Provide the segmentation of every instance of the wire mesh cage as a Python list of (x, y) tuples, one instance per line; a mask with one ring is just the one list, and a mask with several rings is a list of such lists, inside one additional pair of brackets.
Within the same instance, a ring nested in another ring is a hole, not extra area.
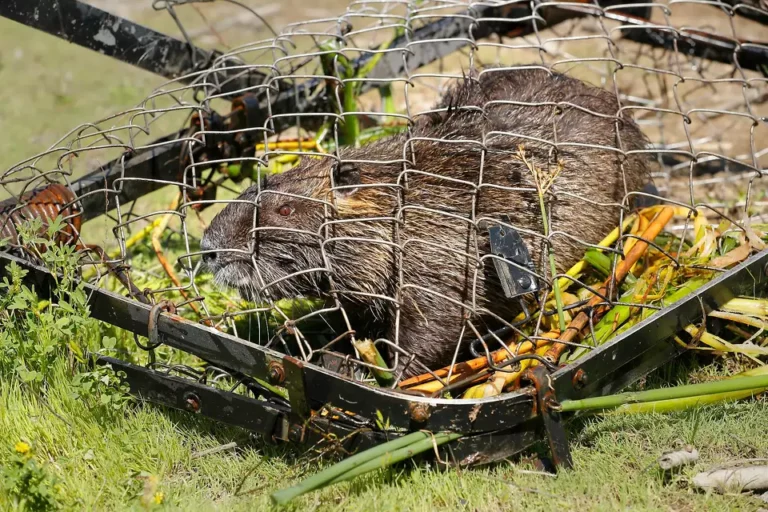
[[(149, 352), (108, 354), (161, 374), (248, 391), (282, 411), (334, 420), (376, 431), (427, 425), (488, 433), (516, 427), (525, 434), (511, 440), (507, 452), (521, 448), (538, 428), (523, 370), (538, 367), (554, 373), (557, 397), (595, 394), (620, 388), (683, 350), (672, 336), (730, 296), (762, 289), (766, 187), (763, 170), (768, 159), (768, 42), (764, 42), (768, 8), (757, 1), (577, 2), (383, 1), (354, 1), (338, 16), (291, 24), (262, 40), (213, 51), (201, 49), (179, 15), (194, 2), (155, 2), (178, 22), (185, 39), (144, 47), (140, 55), (109, 53), (169, 78), (134, 108), (72, 130), (48, 149), (2, 172), (2, 229), (10, 254), (35, 261), (36, 249), (16, 234), (23, 219), (65, 217), (56, 242), (73, 245), (81, 252), (81, 275), (96, 298), (93, 315), (145, 337), (135, 341)], [(129, 49), (130, 29), (101, 24), (99, 40)], [(668, 292), (703, 276), (698, 293), (672, 305)], [(642, 311), (635, 325), (601, 315), (618, 305)], [(198, 411), (203, 390), (168, 400)], [(638, 281), (636, 270), (656, 266), (653, 281)], [(618, 282), (628, 274), (633, 293), (620, 295)], [(262, 381), (288, 388), (288, 400)], [(626, 266), (632, 251), (646, 255)], [(242, 7), (257, 21), (259, 10)]]

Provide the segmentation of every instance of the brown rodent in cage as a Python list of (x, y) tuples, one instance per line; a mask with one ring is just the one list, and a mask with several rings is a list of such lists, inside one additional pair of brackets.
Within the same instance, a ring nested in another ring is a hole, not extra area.
[(413, 118), (410, 133), (395, 135), (359, 148), (341, 148), (338, 157), (304, 158), (297, 167), (252, 186), (214, 218), (201, 241), (205, 261), (221, 285), (234, 287), (251, 299), (277, 298), (337, 293), (348, 315), (360, 311), (357, 336), (386, 337), (420, 362), (403, 368), (405, 376), (451, 363), (458, 342), (476, 338), (467, 321), (481, 320), (489, 329), (515, 317), (519, 311), (519, 303), (506, 299), (489, 254), (489, 238), (484, 226), (507, 215), (544, 275), (547, 239), (552, 242), (558, 273), (580, 259), (587, 244), (596, 244), (618, 221), (621, 208), (631, 208), (631, 194), (650, 183), (647, 139), (632, 120), (620, 114), (616, 95), (567, 76), (532, 66), (515, 69), (491, 68), (456, 82), (431, 112)]

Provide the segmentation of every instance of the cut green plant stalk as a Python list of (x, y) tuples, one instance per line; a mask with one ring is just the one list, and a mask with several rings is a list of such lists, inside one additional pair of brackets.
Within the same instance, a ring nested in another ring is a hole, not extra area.
[[(590, 248), (585, 253), (584, 260), (597, 271), (604, 278), (608, 277), (611, 273), (613, 268), (612, 261), (606, 254), (594, 248)], [(626, 275), (623, 285), (625, 284), (631, 286), (638, 280), (631, 272)], [(619, 256), (614, 254), (614, 260)]]
[(666, 307), (673, 304), (690, 294), (697, 289), (708, 283), (711, 279), (696, 278), (688, 281), (665, 297), (664, 296), (663, 302)]
[[(607, 342), (620, 332), (622, 326), (629, 320), (633, 313), (633, 307), (622, 304), (617, 304), (601, 318), (594, 328), (595, 341), (598, 346)], [(673, 304), (692, 293), (697, 289), (708, 283), (709, 279), (697, 278), (688, 281), (680, 287), (669, 293), (663, 300), (664, 304), (668, 306)], [(573, 352), (568, 361), (573, 361), (584, 355), (589, 349), (582, 347), (578, 347)], [(620, 298), (618, 302), (633, 302), (634, 298), (632, 292)]]
[[(615, 409), (604, 412), (606, 414), (662, 413), (678, 411), (700, 406), (724, 402), (741, 400), (765, 392), (768, 388), (756, 388), (747, 390), (696, 396), (683, 398), (622, 405)], [(749, 376), (768, 375), (768, 366), (765, 365), (745, 371), (731, 378), (737, 379)]]
[[(344, 54), (339, 51), (338, 45), (334, 42), (318, 45), (322, 51), (335, 52), (320, 55), (321, 62), (325, 73), (329, 75), (335, 75), (333, 62), (335, 57), (339, 70), (338, 77), (345, 81), (342, 85), (342, 109), (343, 123), (340, 144), (345, 145), (360, 147), (360, 123), (358, 115), (348, 113), (358, 111), (357, 101), (362, 89), (363, 79), (367, 77), (377, 65), (385, 52), (379, 51), (360, 68), (356, 70)], [(393, 43), (394, 38), (380, 46), (378, 50), (385, 50)]]
[[(429, 446), (433, 445), (433, 437), (429, 432), (418, 431), (382, 444), (352, 456), (308, 478), (296, 485), (271, 494), (272, 501), (277, 504), (284, 504), (301, 495), (323, 487), (337, 481), (349, 472), (356, 470), (371, 461), (375, 461), (379, 458), (389, 456), (390, 464), (394, 463), (393, 454), (415, 444), (429, 441)], [(375, 467), (386, 467), (381, 465), (375, 465)], [(411, 456), (415, 454), (420, 452), (412, 452)]]
[(274, 493), (270, 496), (275, 503), (285, 503), (300, 495), (320, 487), (340, 475), (379, 456), (410, 445), (416, 442), (421, 441), (428, 437), (427, 433), (418, 431), (382, 444), (354, 455), (306, 479), (295, 486)]
[(349, 112), (354, 112), (358, 110), (357, 101), (357, 88), (354, 83), (347, 82), (343, 86), (343, 119), (344, 124), (342, 144), (356, 147), (360, 147), (360, 121), (356, 114), (350, 115)]
[[(633, 214), (626, 217), (620, 231), (618, 227), (614, 228), (612, 232), (596, 245), (607, 248), (617, 241), (620, 235), (633, 224), (636, 218), (636, 214)], [(566, 272), (566, 275), (576, 279), (585, 269), (587, 265), (586, 261), (583, 259), (578, 262)], [(570, 287), (575, 282), (566, 277), (562, 277), (557, 281), (562, 292), (563, 291)], [(599, 248), (594, 250), (599, 252)]]
[(598, 271), (601, 277), (605, 278), (609, 276), (611, 272), (611, 261), (609, 257), (596, 249), (590, 248), (585, 253), (583, 259), (591, 266)]
[(621, 393), (613, 395), (575, 400), (566, 400), (561, 403), (562, 411), (580, 411), (594, 409), (608, 409), (631, 403), (640, 403), (681, 398), (695, 397), (705, 395), (759, 389), (768, 387), (768, 375), (758, 375), (760, 376), (738, 377), (712, 382), (688, 385), (638, 392)]
[[(545, 200), (545, 196), (561, 169), (560, 168), (551, 175), (544, 175), (543, 171), (530, 162), (526, 158), (524, 145), (520, 145), (518, 152), (518, 157), (528, 168), (533, 176), (533, 180), (536, 185), (543, 226), (543, 230), (545, 238), (549, 238), (549, 220), (546, 208)], [(552, 279), (558, 319), (558, 323), (560, 332), (565, 332), (566, 326), (562, 296), (560, 288), (559, 280), (555, 278), (557, 274), (554, 250), (553, 244), (549, 244), (547, 249)]]
[(695, 396), (675, 399), (655, 401), (642, 403), (625, 404), (604, 413), (605, 415), (620, 414), (659, 413), (673, 412), (716, 403), (741, 400), (747, 398), (757, 395), (766, 391), (768, 387), (760, 388)]
[(353, 344), (355, 348), (359, 353), (364, 362), (379, 368), (369, 368), (379, 386), (388, 388), (393, 387), (395, 383), (395, 379), (391, 372), (380, 368), (387, 368), (388, 366), (372, 341), (367, 338), (362, 340), (355, 340)]
[[(355, 82), (342, 82), (342, 106), (340, 114), (343, 115), (343, 121), (341, 125), (340, 142), (343, 145), (357, 146), (359, 143), (359, 135), (360, 127), (357, 115), (344, 115), (349, 112), (355, 112), (357, 109), (357, 89)], [(354, 72), (348, 60), (342, 53), (338, 52), (338, 48), (336, 44), (321, 44), (320, 49), (327, 52), (335, 52), (333, 53), (320, 54), (320, 58), (324, 73), (330, 76), (337, 76), (342, 80), (350, 79), (354, 78)], [(335, 72), (334, 60), (338, 65), (338, 73)]]
[[(396, 113), (396, 110), (391, 84), (386, 84), (379, 87), (379, 91), (381, 99), (381, 108), (382, 112), (387, 113)], [(398, 118), (394, 117), (387, 116), (381, 120), (386, 123), (394, 121)]]
[[(556, 276), (556, 268), (554, 250), (551, 244), (548, 251), (549, 255), (550, 271), (553, 278), (555, 300), (557, 309), (558, 323), (560, 332), (565, 332), (566, 326), (562, 296), (558, 280), (553, 277)], [(543, 196), (541, 196), (542, 212), (542, 217), (544, 217), (545, 232), (545, 236), (548, 236), (548, 231), (546, 218), (546, 214), (543, 209), (544, 207)]]
[(345, 473), (332, 480), (329, 484), (334, 484), (349, 480), (366, 473), (379, 469), (385, 468), (414, 456), (462, 437), (462, 434), (452, 433), (437, 433), (427, 438), (400, 449), (378, 457), (365, 463), (360, 466)]

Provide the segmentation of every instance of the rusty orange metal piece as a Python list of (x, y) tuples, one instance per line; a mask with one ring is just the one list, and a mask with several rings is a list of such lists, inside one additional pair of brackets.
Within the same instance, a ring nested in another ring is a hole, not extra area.
[[(43, 224), (38, 235), (44, 236), (50, 222), (60, 215), (65, 219), (65, 226), (55, 234), (54, 239), (59, 244), (77, 244), (82, 221), (76, 195), (67, 187), (61, 184), (55, 183), (28, 192), (17, 199), (12, 198), (0, 203), (0, 238), (9, 238), (11, 244), (18, 244), (18, 228), (23, 222), (38, 218), (42, 219)], [(37, 250), (45, 250), (42, 246)]]
[[(61, 245), (73, 245), (79, 252), (94, 251), (129, 291), (131, 295), (144, 303), (149, 303), (148, 299), (134, 286), (128, 276), (120, 266), (109, 263), (103, 249), (96, 245), (85, 245), (80, 239), (80, 230), (82, 225), (81, 210), (77, 202), (77, 195), (69, 188), (57, 182), (25, 193), (19, 198), (12, 197), (0, 203), (0, 239), (7, 238), (12, 245), (19, 245), (19, 227), (25, 222), (39, 217), (43, 222), (36, 235), (44, 237), (51, 222), (60, 215), (64, 220), (64, 224), (60, 230), (53, 235), (53, 241)], [(41, 243), (34, 247), (39, 255), (46, 249)]]

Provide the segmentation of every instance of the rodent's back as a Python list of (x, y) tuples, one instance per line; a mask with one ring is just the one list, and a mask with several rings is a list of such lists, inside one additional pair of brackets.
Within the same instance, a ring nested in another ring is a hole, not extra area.
[[(620, 115), (620, 106), (614, 94), (568, 77), (539, 69), (491, 70), (464, 80), (448, 91), (436, 108), (446, 111), (417, 117), (410, 137), (401, 135), (341, 154), (344, 159), (387, 160), (405, 157), (407, 165), (363, 165), (362, 183), (401, 185), (399, 201), (391, 189), (384, 195), (378, 187), (362, 189), (355, 201), (367, 206), (364, 216), (391, 216), (397, 219), (385, 236), (399, 246), (399, 251), (362, 249), (349, 243), (339, 258), (348, 261), (357, 257), (365, 266), (373, 259), (391, 276), (386, 289), (377, 286), (377, 292), (398, 298), (399, 307), (389, 309), (400, 321), (391, 321), (386, 334), (429, 366), (449, 364), (460, 336), (466, 341), (500, 325), (493, 317), (510, 320), (517, 314), (517, 304), (504, 297), (491, 259), (486, 229), (488, 223), (508, 214), (513, 226), (521, 233), (542, 276), (546, 273), (543, 259), (547, 242), (535, 179), (546, 181), (548, 175), (557, 174), (545, 203), (559, 273), (564, 271), (582, 256), (587, 244), (595, 244), (616, 225), (625, 195), (641, 188), (649, 179), (649, 163), (642, 153), (647, 141), (635, 123)], [(360, 288), (355, 271), (346, 280), (350, 287)], [(465, 325), (465, 311), (478, 313)]]

